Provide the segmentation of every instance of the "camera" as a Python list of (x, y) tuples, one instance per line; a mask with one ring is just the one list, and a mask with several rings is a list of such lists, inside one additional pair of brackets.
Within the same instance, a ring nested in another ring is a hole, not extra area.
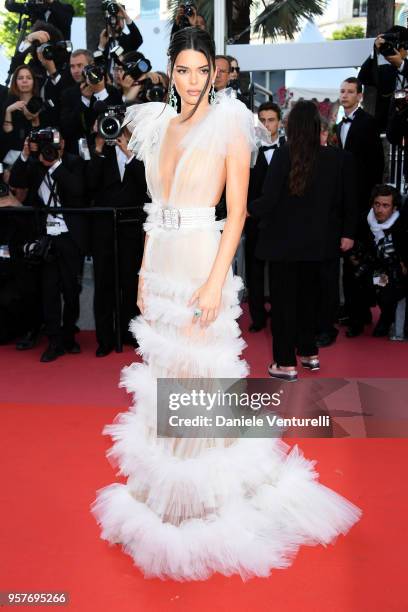
[(109, 26), (113, 29), (115, 29), (118, 23), (118, 15), (121, 8), (118, 3), (114, 0), (102, 0), (102, 7), (105, 11), (106, 23), (107, 27)]
[(184, 10), (184, 13), (180, 20), (179, 24), (180, 28), (183, 28), (190, 27), (189, 17), (194, 17), (196, 10), (195, 4), (189, 0), (185, 0), (187, 1), (180, 5)]
[(162, 102), (166, 99), (167, 92), (166, 88), (159, 82), (158, 84), (154, 84), (151, 78), (147, 78), (143, 80), (143, 87), (138, 96), (138, 100), (142, 102), (147, 102), (151, 101), (158, 102)]
[(230, 79), (227, 84), (227, 88), (230, 88), (234, 90), (234, 91), (238, 91), (240, 88), (240, 84), (239, 79)]
[(396, 90), (393, 95), (395, 103), (396, 110), (399, 112), (406, 110), (408, 106), (408, 88), (401, 88), (403, 89)]
[(4, 173), (4, 170), (3, 165), (4, 164), (0, 163), (0, 198), (6, 197), (9, 193), (9, 187), (7, 183), (6, 184), (3, 177)]
[(401, 41), (400, 38), (400, 32), (394, 33), (385, 33), (381, 36), (385, 41), (378, 49), (379, 53), (385, 57), (388, 57), (396, 54), (398, 49), (408, 49), (408, 41), (405, 40)]
[(44, 101), (41, 97), (37, 96), (32, 96), (28, 102), (26, 108), (28, 112), (34, 115), (45, 110), (52, 110), (55, 106), (52, 100), (50, 99)]
[(51, 60), (55, 62), (63, 62), (66, 56), (72, 52), (73, 48), (71, 41), (59, 41), (52, 43), (48, 42), (42, 44), (37, 47), (37, 51), (41, 52), (45, 60)]
[(29, 135), (29, 142), (38, 145), (38, 154), (41, 154), (46, 161), (51, 162), (56, 160), (61, 146), (61, 139), (59, 131), (57, 129), (50, 127), (40, 128), (32, 130)]
[(116, 139), (120, 136), (122, 129), (122, 125), (126, 112), (126, 105), (116, 105), (114, 106), (107, 106), (105, 111), (98, 116), (97, 123), (97, 131), (98, 135), (105, 139), (106, 144), (113, 145), (116, 143)]
[(99, 83), (104, 79), (105, 75), (105, 66), (100, 64), (94, 63), (84, 67), (83, 72), (84, 79), (91, 85), (95, 85)]
[(145, 58), (141, 58), (136, 61), (125, 62), (121, 64), (124, 70), (124, 76), (128, 75), (135, 80), (137, 80), (143, 75), (151, 71), (152, 66), (149, 60)]
[(25, 243), (22, 248), (24, 257), (32, 263), (39, 264), (43, 261), (47, 262), (51, 262), (56, 259), (56, 255), (51, 236), (47, 235), (29, 243)]

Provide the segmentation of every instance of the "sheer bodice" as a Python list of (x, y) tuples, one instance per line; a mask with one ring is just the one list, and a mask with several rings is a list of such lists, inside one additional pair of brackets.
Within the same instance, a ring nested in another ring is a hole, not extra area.
[(255, 133), (252, 113), (246, 108), (244, 104), (231, 95), (230, 90), (224, 90), (216, 95), (216, 102), (209, 107), (206, 115), (191, 127), (181, 141), (180, 146), (183, 150), (176, 167), (167, 201), (164, 201), (162, 179), (160, 169), (162, 145), (165, 139), (169, 123), (178, 113), (168, 105), (157, 101), (129, 108), (125, 121), (133, 134), (129, 146), (145, 164), (147, 185), (152, 201), (164, 205), (182, 208), (211, 206), (217, 204), (224, 188), (225, 178), (225, 159), (227, 155), (239, 156), (256, 149)]

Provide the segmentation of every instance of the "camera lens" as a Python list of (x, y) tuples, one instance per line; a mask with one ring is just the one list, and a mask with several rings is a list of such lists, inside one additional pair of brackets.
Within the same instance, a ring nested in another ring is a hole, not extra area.
[(99, 126), (99, 131), (102, 136), (106, 139), (112, 140), (117, 138), (120, 134), (121, 129), (121, 125), (117, 118), (109, 116), (101, 119)]

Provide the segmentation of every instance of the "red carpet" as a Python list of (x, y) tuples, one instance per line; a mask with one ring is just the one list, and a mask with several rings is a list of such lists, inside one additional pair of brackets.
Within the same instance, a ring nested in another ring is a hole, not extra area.
[[(0, 591), (69, 591), (70, 597), (69, 610), (111, 612), (189, 610), (210, 612), (232, 610), (319, 612), (382, 612), (407, 610), (406, 568), (408, 497), (406, 471), (408, 452), (408, 440), (319, 440), (307, 439), (298, 441), (306, 456), (316, 460), (321, 482), (343, 494), (362, 508), (365, 515), (346, 537), (340, 537), (333, 547), (303, 547), (290, 569), (273, 572), (269, 579), (255, 579), (243, 583), (239, 577), (226, 578), (217, 576), (203, 583), (179, 583), (144, 579), (129, 557), (99, 539), (99, 530), (88, 510), (96, 490), (116, 479), (104, 455), (111, 442), (100, 434), (104, 424), (111, 422), (116, 414), (127, 406), (129, 397), (117, 385), (120, 368), (135, 359), (131, 349), (99, 360), (94, 358), (95, 343), (92, 333), (81, 333), (80, 338), (83, 354), (76, 356), (66, 356), (51, 364), (39, 364), (40, 349), (18, 354), (11, 345), (0, 349), (0, 387), (2, 470), (0, 488), (2, 529), (0, 539)], [(322, 351), (322, 376), (385, 377), (408, 377), (408, 344), (374, 339), (368, 336), (351, 340), (341, 337), (335, 345)], [(246, 339), (251, 343), (246, 353), (254, 376), (263, 376), (270, 356), (270, 337), (266, 331)]]

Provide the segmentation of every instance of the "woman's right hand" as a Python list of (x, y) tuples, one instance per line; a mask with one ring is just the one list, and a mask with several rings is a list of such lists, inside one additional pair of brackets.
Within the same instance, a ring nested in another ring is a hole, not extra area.
[(143, 298), (144, 286), (144, 282), (143, 278), (140, 274), (139, 276), (138, 287), (137, 301), (137, 305), (142, 315), (144, 314), (144, 302)]
[(26, 102), (24, 101), (19, 101), (21, 100), (17, 101), (6, 108), (6, 113), (9, 112), (13, 112), (17, 110), (21, 110), (22, 111), (24, 110), (26, 106)]

